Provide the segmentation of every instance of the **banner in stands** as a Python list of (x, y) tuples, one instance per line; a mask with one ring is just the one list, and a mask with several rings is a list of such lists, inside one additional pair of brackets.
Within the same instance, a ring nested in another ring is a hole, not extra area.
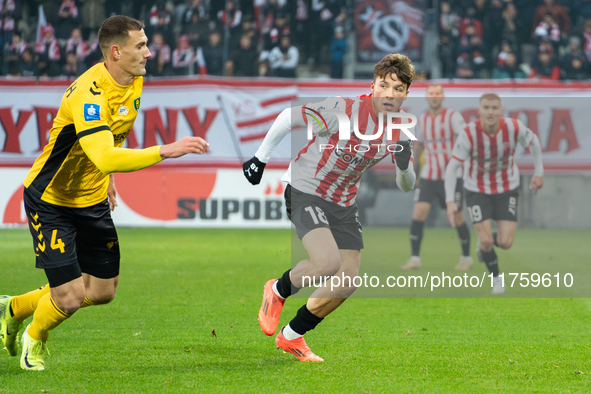
[(422, 46), (425, 27), (426, 8), (427, 4), (426, 0), (412, 1), (390, 0), (357, 0), (354, 12), (354, 19), (357, 42), (357, 60), (361, 62), (376, 63), (386, 55), (390, 53), (402, 53), (410, 57), (416, 62), (420, 62), (422, 58)]
[[(214, 84), (205, 84), (197, 86), (185, 86), (179, 83), (172, 85), (158, 85), (144, 88), (136, 121), (126, 140), (126, 147), (135, 148), (170, 143), (189, 135), (204, 137), (210, 144), (208, 152), (202, 156), (177, 160), (176, 163), (188, 162), (214, 166), (238, 165), (246, 158), (252, 157), (266, 131), (280, 111), (290, 106), (290, 99), (296, 95), (296, 86), (276, 86), (272, 89), (250, 86), (246, 88), (238, 88)], [(64, 86), (35, 86), (30, 88), (0, 87), (0, 164), (20, 164), (31, 163), (47, 143), (52, 122), (57, 113), (60, 101), (65, 90)], [(287, 164), (290, 154), (288, 141), (277, 147), (277, 157)]]
[[(116, 225), (132, 226), (210, 227), (289, 228), (290, 224), (286, 214), (284, 196), (285, 185), (280, 180), (285, 171), (279, 170), (267, 170), (261, 184), (256, 187), (249, 184), (239, 171), (228, 169), (211, 170), (189, 168), (156, 166), (132, 173), (115, 173), (118, 206), (112, 214)], [(24, 168), (2, 168), (0, 172), (2, 183), (0, 190), (0, 226), (26, 225), (27, 221), (23, 206), (23, 186), (22, 182), (28, 171)]]
[[(140, 148), (169, 143), (189, 135), (204, 137), (210, 144), (206, 155), (188, 155), (180, 159), (167, 161), (161, 165), (179, 165), (203, 168), (240, 168), (242, 162), (254, 155), (269, 128), (279, 113), (290, 106), (293, 99), (308, 102), (330, 96), (352, 97), (370, 92), (369, 82), (311, 82), (287, 80), (273, 80), (190, 79), (150, 82), (146, 83), (136, 121), (127, 138), (125, 146), (129, 148)], [(470, 96), (479, 96), (482, 92), (495, 91), (502, 95), (505, 116), (518, 117), (539, 136), (543, 147), (545, 169), (550, 172), (591, 173), (591, 135), (588, 131), (591, 85), (546, 85), (524, 84), (523, 88), (510, 83), (492, 85), (464, 83), (446, 86), (447, 97), (443, 105), (462, 112), (467, 122), (477, 117), (478, 100)], [(68, 82), (63, 81), (27, 86), (15, 86), (14, 82), (0, 81), (0, 167), (30, 166), (48, 141), (50, 129)], [(411, 85), (409, 97), (403, 105), (403, 109), (416, 115), (426, 110), (427, 104), (424, 97), (425, 82)], [(292, 155), (290, 138), (286, 137), (275, 150), (268, 168), (286, 169)], [(515, 159), (527, 170), (531, 162), (529, 157), (520, 153)], [(305, 133), (305, 129), (297, 129), (294, 133)], [(296, 154), (300, 147), (294, 147)]]

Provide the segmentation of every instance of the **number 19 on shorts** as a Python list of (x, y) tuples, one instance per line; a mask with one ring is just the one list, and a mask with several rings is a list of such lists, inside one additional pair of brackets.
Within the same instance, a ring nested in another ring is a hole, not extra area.
[(482, 213), (481, 209), (479, 205), (474, 205), (472, 206), (468, 206), (467, 209), (472, 223), (476, 223), (482, 221)]

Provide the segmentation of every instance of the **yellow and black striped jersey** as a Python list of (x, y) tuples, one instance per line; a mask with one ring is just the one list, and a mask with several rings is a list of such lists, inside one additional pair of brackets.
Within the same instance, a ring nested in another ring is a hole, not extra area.
[[(144, 78), (140, 76), (135, 77), (130, 85), (123, 86), (115, 82), (104, 63), (99, 63), (88, 70), (72, 83), (63, 95), (60, 107), (50, 132), (50, 138), (42, 153), (36, 160), (24, 181), (24, 185), (44, 201), (51, 204), (69, 207), (89, 207), (106, 199), (109, 180), (108, 173), (102, 172), (89, 157), (90, 149), (95, 149), (95, 140), (88, 137), (106, 131), (112, 132), (112, 141), (97, 147), (101, 151), (95, 152), (94, 157), (101, 157), (101, 153), (107, 148), (121, 148), (135, 120), (139, 109)], [(112, 171), (130, 171), (160, 162), (159, 146), (143, 150), (139, 156), (131, 150), (121, 149), (119, 153), (125, 153), (127, 158), (141, 162), (134, 168), (127, 166), (120, 168), (111, 162)], [(85, 141), (85, 151), (79, 141), (84, 137), (88, 138)]]

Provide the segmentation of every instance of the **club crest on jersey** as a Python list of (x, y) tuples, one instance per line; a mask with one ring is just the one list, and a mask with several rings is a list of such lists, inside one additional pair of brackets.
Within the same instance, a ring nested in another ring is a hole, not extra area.
[(84, 118), (86, 122), (93, 121), (101, 120), (100, 111), (100, 105), (92, 103), (85, 103), (83, 108), (84, 112)]
[(118, 112), (118, 114), (124, 116), (128, 115), (129, 111), (127, 107), (122, 105), (119, 109)]
[(133, 102), (134, 108), (136, 111), (137, 112), (139, 111), (141, 98), (139, 97), (135, 99), (134, 100)]

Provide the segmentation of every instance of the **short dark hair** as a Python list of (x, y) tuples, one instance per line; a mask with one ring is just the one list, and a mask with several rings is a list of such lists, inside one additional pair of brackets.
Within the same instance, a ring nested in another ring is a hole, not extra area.
[(491, 92), (487, 92), (489, 93), (485, 93), (481, 96), (479, 101), (481, 101), (485, 99), (488, 100), (497, 100), (500, 102), (501, 102), (501, 98), (497, 93)]
[(415, 70), (410, 59), (406, 56), (398, 53), (387, 55), (378, 62), (374, 67), (374, 82), (379, 77), (384, 79), (391, 74), (395, 74), (401, 82), (407, 85), (407, 89), (409, 88), (415, 77)]
[(105, 20), (102, 24), (99, 30), (98, 35), (99, 44), (103, 55), (109, 52), (109, 48), (114, 44), (124, 45), (127, 41), (129, 37), (129, 31), (139, 31), (144, 28), (144, 24), (138, 20), (124, 15), (114, 15)]
[(427, 87), (427, 89), (431, 87), (436, 87), (440, 89), (441, 89), (442, 92), (444, 92), (444, 88), (441, 84), (437, 83), (430, 83)]

